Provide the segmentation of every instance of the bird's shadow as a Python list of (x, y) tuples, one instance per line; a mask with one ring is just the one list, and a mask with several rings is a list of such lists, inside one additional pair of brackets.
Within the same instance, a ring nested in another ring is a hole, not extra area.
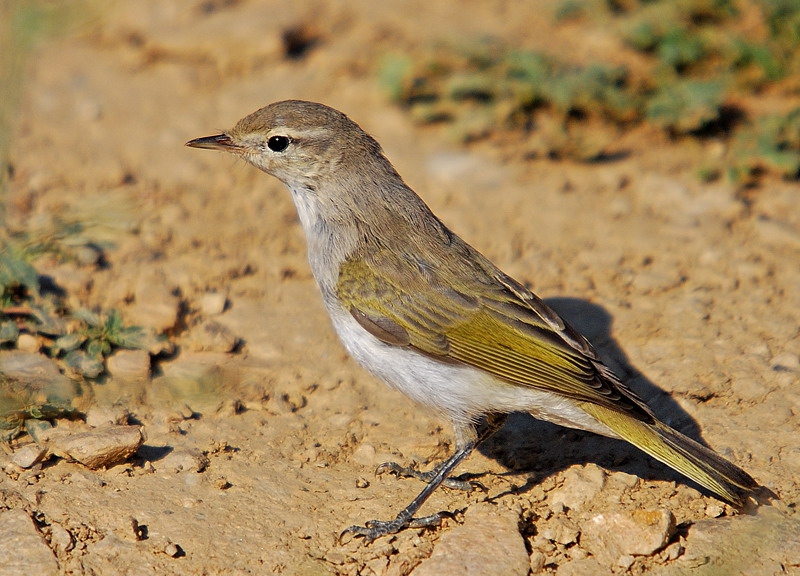
[[(527, 414), (517, 413), (511, 415), (503, 428), (478, 448), (482, 454), (497, 461), (514, 472), (535, 472), (538, 479), (550, 476), (575, 464), (594, 463), (607, 470), (622, 471), (649, 480), (658, 479), (688, 484), (704, 492), (708, 492), (665, 465), (661, 464), (627, 442), (567, 428), (535, 419)], [(652, 408), (658, 418), (684, 434), (706, 446), (697, 423), (668, 393), (658, 387), (632, 366), (624, 352), (611, 335), (612, 317), (603, 307), (579, 299), (571, 298), (552, 298), (545, 302), (593, 344), (601, 358), (620, 378), (630, 388)]]

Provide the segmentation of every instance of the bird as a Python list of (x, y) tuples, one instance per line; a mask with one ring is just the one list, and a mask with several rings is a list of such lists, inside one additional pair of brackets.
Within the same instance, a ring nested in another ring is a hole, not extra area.
[(298, 99), (272, 103), (241, 119), (230, 131), (187, 141), (187, 146), (231, 153), (281, 181), (290, 192), (306, 239), (309, 264), (334, 328), (345, 348), (360, 365), (394, 388), (451, 421), (456, 443), (452, 455), (427, 473), (390, 463), (383, 466), (418, 476), (428, 483), (420, 493), (391, 520), (374, 520), (347, 528), (340, 536), (361, 537), (367, 542), (408, 528), (438, 525), (443, 513), (414, 517), (426, 500), (443, 483), (460, 487), (465, 484), (449, 476), (477, 446), (501, 428), (510, 413), (523, 412), (552, 423), (627, 441), (734, 506), (741, 508), (760, 486), (747, 472), (658, 419), (652, 410), (601, 360), (591, 343), (520, 282), (512, 278), (449, 229), (399, 175), (376, 140), (342, 112), (322, 104)]

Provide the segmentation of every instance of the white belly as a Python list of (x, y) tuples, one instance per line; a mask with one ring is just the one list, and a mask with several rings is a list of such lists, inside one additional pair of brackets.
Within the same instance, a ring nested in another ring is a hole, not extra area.
[(467, 424), (488, 413), (528, 412), (536, 418), (562, 425), (586, 430), (616, 438), (616, 434), (581, 409), (572, 401), (559, 395), (505, 382), (469, 365), (444, 363), (409, 349), (383, 343), (362, 328), (347, 311), (329, 308), (335, 329), (351, 356), (368, 370), (417, 402), (431, 407), (447, 416), (457, 424)]

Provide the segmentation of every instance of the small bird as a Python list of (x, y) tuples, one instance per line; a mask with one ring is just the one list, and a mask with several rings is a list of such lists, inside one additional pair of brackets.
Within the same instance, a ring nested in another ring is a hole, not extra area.
[(509, 412), (526, 412), (539, 419), (627, 441), (691, 479), (730, 504), (740, 507), (759, 486), (748, 473), (657, 419), (651, 409), (601, 361), (591, 344), (536, 296), (448, 229), (398, 174), (376, 141), (343, 113), (319, 103), (291, 100), (273, 103), (243, 118), (229, 132), (188, 141), (187, 146), (230, 152), (283, 182), (292, 195), (307, 242), (309, 263), (336, 332), (352, 357), (386, 383), (450, 419), (457, 441), (453, 456), (425, 474), (390, 463), (382, 468), (417, 476), (429, 482), (419, 495), (391, 521), (370, 521), (342, 532), (368, 541), (409, 528), (438, 524), (442, 513), (415, 519), (414, 514), (441, 483), (463, 488), (463, 483), (448, 477), (461, 461), (502, 426)]

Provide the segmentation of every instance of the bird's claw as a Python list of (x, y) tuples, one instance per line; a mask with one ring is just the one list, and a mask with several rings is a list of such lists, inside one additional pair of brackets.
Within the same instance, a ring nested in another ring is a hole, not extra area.
[[(394, 475), (399, 478), (415, 478), (428, 484), (436, 475), (436, 470), (424, 472), (417, 469), (413, 466), (405, 467), (395, 462), (386, 462), (379, 465), (375, 471), (376, 477), (388, 473)], [(450, 489), (470, 492), (476, 488), (485, 490), (484, 486), (477, 482), (464, 481), (449, 477), (442, 480), (442, 485)]]
[(368, 544), (381, 537), (395, 534), (405, 529), (428, 528), (438, 527), (441, 523), (443, 517), (451, 515), (446, 512), (439, 512), (425, 517), (408, 519), (401, 517), (396, 518), (390, 521), (371, 520), (366, 522), (364, 526), (353, 525), (344, 530), (339, 536), (338, 540), (340, 544), (345, 544), (356, 538), (363, 538), (364, 543)]

